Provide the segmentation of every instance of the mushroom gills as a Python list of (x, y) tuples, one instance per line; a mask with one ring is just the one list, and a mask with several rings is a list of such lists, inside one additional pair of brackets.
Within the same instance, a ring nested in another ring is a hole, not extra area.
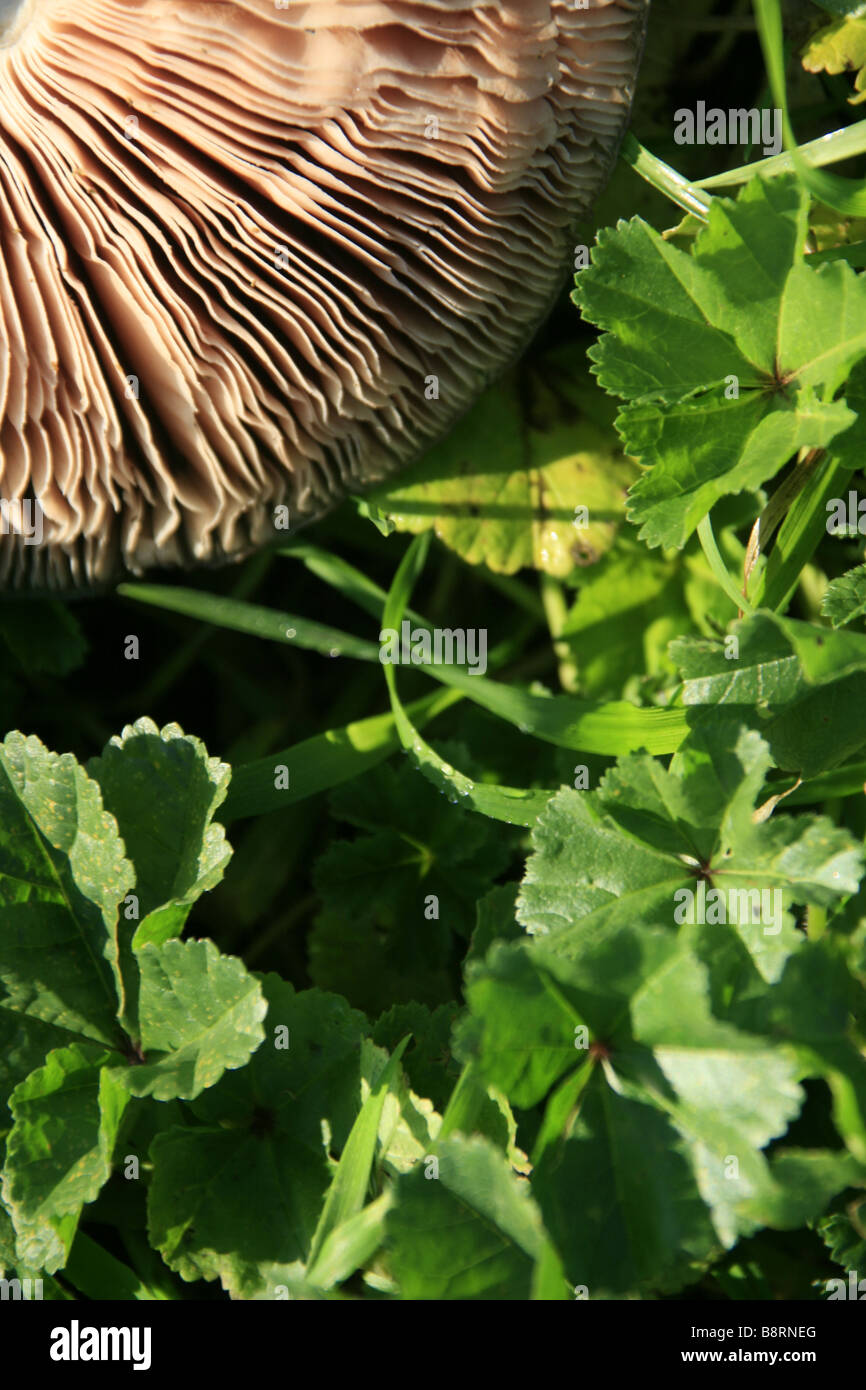
[(59, 590), (86, 589), (155, 567), (218, 564), (284, 538), (287, 513), (292, 530), (413, 460), (442, 435), (524, 346), (548, 311), (574, 259), (573, 228), (605, 183), (628, 118), (649, 0), (496, 0), (291, 0), (279, 8), (270, 0), (0, 0), (0, 586)]

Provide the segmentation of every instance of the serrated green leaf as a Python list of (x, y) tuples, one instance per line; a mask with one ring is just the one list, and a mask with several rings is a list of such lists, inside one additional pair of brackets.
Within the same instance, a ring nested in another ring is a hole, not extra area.
[(123, 1001), (118, 942), (118, 905), (134, 883), (133, 867), (125, 857), (115, 821), (104, 809), (99, 788), (70, 754), (49, 753), (38, 739), (11, 732), (0, 747), (0, 904), (4, 910), (0, 936), (0, 1007), (108, 1045), (116, 1045), (119, 1038), (117, 1019)]
[(866, 1268), (866, 1197), (859, 1196), (842, 1211), (837, 1211), (826, 1217), (819, 1224), (819, 1232), (833, 1261), (846, 1269), (855, 1270)]
[(726, 400), (721, 389), (670, 406), (662, 414), (657, 406), (637, 404), (617, 419), (627, 449), (649, 468), (630, 493), (629, 519), (642, 527), (638, 536), (649, 546), (681, 547), (714, 505), (724, 496), (755, 490), (774, 476), (802, 448), (824, 448), (850, 427), (856, 418), (843, 402), (817, 402), (810, 389), (799, 392), (790, 403), (770, 405), (769, 388), (759, 386), (735, 400)]
[(591, 354), (602, 387), (627, 401), (616, 422), (627, 451), (648, 468), (631, 491), (629, 517), (643, 526), (640, 535), (649, 545), (681, 546), (721, 496), (756, 488), (774, 476), (800, 448), (824, 448), (855, 421), (855, 414), (833, 396), (866, 349), (866, 286), (844, 261), (811, 267), (803, 263), (806, 199), (795, 178), (782, 177), (769, 184), (753, 178), (736, 201), (713, 198), (707, 227), (697, 235), (691, 254), (672, 246), (639, 219), (600, 234), (591, 266), (578, 276), (575, 298), (588, 319), (606, 331)]
[(229, 765), (209, 756), (203, 744), (173, 724), (160, 730), (152, 720), (143, 717), (111, 740), (101, 756), (89, 762), (88, 773), (99, 783), (106, 808), (116, 818), (128, 855), (135, 867), (138, 916), (133, 945), (158, 944), (179, 934), (194, 902), (219, 882), (232, 853), (222, 826), (212, 820), (226, 796), (230, 777)]
[(458, 1013), (458, 1003), (450, 1002), (431, 1010), (416, 1000), (406, 1004), (398, 1004), (381, 1014), (374, 1026), (372, 1035), (374, 1043), (390, 1052), (408, 1032), (412, 1035), (403, 1059), (403, 1068), (415, 1093), (430, 1099), (437, 1111), (443, 1111), (459, 1074), (459, 1067), (451, 1053), (451, 1035), (453, 1023)]
[(822, 616), (828, 617), (834, 628), (840, 628), (866, 615), (866, 565), (860, 565), (830, 583), (823, 597), (821, 607)]
[(770, 1157), (768, 1179), (765, 1189), (743, 1203), (743, 1215), (753, 1220), (756, 1226), (766, 1226), (774, 1229), (791, 1230), (816, 1222), (833, 1196), (847, 1187), (866, 1181), (866, 1168), (845, 1151), (807, 1150), (780, 1147)]
[[(568, 959), (555, 954), (556, 937), (519, 944), (494, 943), (486, 962), (471, 967), (466, 990), (471, 1014), (461, 1032), (461, 1043), (473, 1052), (485, 1076), (499, 1084), (521, 1105), (535, 1105), (557, 1081), (536, 1146), (536, 1174), (548, 1223), (571, 1281), (610, 1295), (647, 1287), (670, 1288), (685, 1280), (695, 1258), (709, 1256), (717, 1240), (727, 1247), (755, 1227), (746, 1203), (775, 1191), (761, 1150), (798, 1112), (802, 1099), (794, 1054), (711, 1016), (709, 972), (691, 951), (686, 935), (606, 919), (578, 938)], [(652, 1154), (658, 1168), (635, 1210), (625, 1193), (638, 1191), (639, 1181), (626, 1170), (635, 1161), (622, 1137), (642, 1128), (658, 1134), (658, 1152)], [(583, 1203), (580, 1217), (562, 1216), (565, 1189), (595, 1192), (594, 1166), (607, 1153), (617, 1153), (608, 1201)], [(693, 1214), (673, 1239), (674, 1251), (659, 1248), (659, 1235), (668, 1223), (668, 1188), (676, 1192), (675, 1206)], [(606, 1222), (623, 1226), (611, 1251), (607, 1251)]]
[(641, 756), (619, 761), (594, 792), (559, 791), (539, 818), (533, 832), (535, 852), (528, 862), (516, 913), (528, 931), (545, 936), (556, 954), (570, 956), (585, 937), (607, 922), (679, 925), (702, 918), (720, 933), (733, 930), (742, 938), (766, 979), (778, 978), (788, 954), (801, 943), (789, 916), (791, 904), (805, 902), (827, 903), (856, 889), (862, 869), (861, 849), (848, 834), (820, 818), (783, 816), (755, 823), (752, 813), (769, 763), (767, 746), (756, 732), (724, 722), (695, 729), (665, 772), (657, 761)]
[(402, 1298), (412, 1300), (517, 1300), (529, 1298), (534, 1262), (540, 1257), (544, 1238), (540, 1217), (525, 1184), (514, 1178), (504, 1156), (485, 1139), (454, 1137), (435, 1145), (436, 1175), (428, 1162), (397, 1180), (394, 1203), (386, 1218), (387, 1242)]
[(584, 1289), (589, 1300), (626, 1294), (638, 1288), (672, 1291), (688, 1281), (719, 1245), (710, 1215), (698, 1191), (684, 1142), (664, 1114), (616, 1093), (596, 1074), (584, 1092), (579, 1110), (562, 1145), (546, 1151), (533, 1176), (533, 1188), (548, 1230), (554, 1232), (569, 1283)]
[[(756, 1225), (748, 1203), (772, 1187), (766, 1162), (760, 1151), (797, 1114), (802, 1100), (793, 1057), (712, 1018), (707, 1007), (707, 975), (681, 943), (673, 944), (650, 970), (644, 961), (625, 1013), (599, 1039), (596, 1020), (603, 1009), (604, 970), (616, 951), (634, 951), (641, 933), (605, 931), (587, 943), (566, 992), (582, 1004), (598, 1046), (590, 1076), (587, 1062), (561, 1085), (540, 1138), (535, 1184), (549, 1230), (555, 1231), (569, 1280), (588, 1287), (592, 1296), (678, 1287), (719, 1242), (728, 1248)], [(594, 1193), (580, 1212), (565, 1213), (567, 1189)], [(600, 1188), (599, 1167), (608, 1164), (612, 1170)], [(620, 984), (613, 984), (610, 1003), (614, 1005)]]
[(3, 1181), (3, 1200), (12, 1215), (16, 1229), (18, 1258), (53, 1272), (65, 1264), (83, 1204), (93, 1201), (110, 1174), (112, 1151), (128, 1096), (112, 1077), (109, 1068), (120, 1060), (119, 1055), (95, 1047), (75, 1045), (51, 1051), (45, 1063), (15, 1088), (9, 1103), (14, 1122), (8, 1139)]
[(331, 1175), (329, 1148), (342, 1149), (362, 1102), (362, 1043), (367, 1021), (338, 997), (313, 990), (297, 994), (291, 985), (270, 974), (261, 980), (267, 1003), (266, 1042), (254, 1052), (247, 1066), (227, 1074), (190, 1104), (197, 1123), (156, 1135), (151, 1151), (154, 1169), (148, 1201), (149, 1237), (168, 1265), (186, 1280), (218, 1278), (236, 1296), (248, 1297), (267, 1291), (275, 1270), (297, 1262), (302, 1275)]
[(219, 1080), (225, 1071), (243, 1067), (265, 1036), (261, 1023), (268, 1009), (259, 983), (237, 958), (222, 955), (210, 940), (180, 942), (171, 939), (160, 946), (146, 945), (136, 953), (141, 975), (139, 1006), (140, 1045), (145, 1061), (124, 1071), (121, 1078), (129, 1093), (139, 1096), (152, 1095), (156, 1100), (192, 1099)]
[(734, 627), (737, 648), (690, 639), (676, 639), (670, 650), (685, 679), (681, 698), (686, 707), (724, 706), (733, 715), (759, 722), (777, 765), (809, 778), (850, 758), (866, 743), (866, 730), (859, 715), (866, 692), (866, 636), (854, 632), (836, 631), (761, 611)]

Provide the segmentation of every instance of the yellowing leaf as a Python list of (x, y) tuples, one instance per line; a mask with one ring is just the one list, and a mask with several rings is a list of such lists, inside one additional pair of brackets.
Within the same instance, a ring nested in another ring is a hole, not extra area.
[(491, 388), (445, 440), (432, 448), (414, 469), (376, 488), (367, 498), (401, 530), (415, 533), (434, 528), (437, 537), (471, 564), (483, 563), (496, 572), (511, 574), (522, 568), (537, 568), (562, 579), (597, 560), (609, 548), (624, 516), (625, 493), (638, 472), (618, 447), (608, 403), (587, 380), (583, 347), (570, 347), (543, 360), (543, 378), (531, 373), (526, 391), (513, 375)]
[(803, 66), (811, 73), (825, 71), (835, 76), (849, 70), (856, 70), (855, 88), (857, 95), (851, 98), (851, 104), (859, 104), (866, 100), (866, 17), (855, 17), (851, 16), (837, 20), (815, 34), (803, 52)]

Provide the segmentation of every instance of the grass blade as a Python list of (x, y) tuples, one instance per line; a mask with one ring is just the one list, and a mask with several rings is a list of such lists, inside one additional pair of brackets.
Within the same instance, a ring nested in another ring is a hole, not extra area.
[[(435, 679), (460, 691), (476, 703), (528, 733), (561, 747), (609, 756), (622, 755), (644, 749), (653, 754), (674, 753), (688, 732), (687, 713), (678, 709), (644, 709), (622, 700), (604, 703), (589, 701), (566, 695), (548, 697), (490, 680), (452, 665), (430, 663), (418, 667)], [(397, 630), (408, 596), (423, 566), (430, 540), (430, 532), (417, 536), (407, 551), (395, 577), (383, 618), (382, 627)]]
[[(361, 720), (307, 739), (295, 745), (234, 769), (226, 801), (216, 814), (223, 823), (249, 816), (281, 810), (287, 806), (350, 780), (380, 763), (399, 749), (401, 743), (393, 713), (385, 713)], [(413, 718), (422, 726), (459, 700), (461, 696), (457, 691), (437, 691), (411, 705)], [(281, 764), (289, 770), (289, 786), (283, 790), (275, 787), (275, 768)]]
[[(384, 671), (397, 731), (405, 749), (410, 752), (422, 774), (455, 802), (461, 798), (465, 807), (488, 817), (511, 824), (532, 826), (553, 792), (513, 788), (476, 782), (447, 764), (421, 736), (411, 722), (397, 692), (396, 679), (393, 666), (386, 663)], [(399, 568), (386, 605), (384, 625), (398, 628), (405, 611), (405, 603), (426, 556), (429, 542), (429, 532), (422, 536), (420, 545), (412, 544)]]
[(407, 1034), (393, 1052), (378, 1081), (354, 1122), (329, 1189), (310, 1250), (307, 1268), (314, 1269), (325, 1248), (328, 1238), (363, 1208), (372, 1170), (379, 1128), (386, 1098), (399, 1074), (400, 1060), (411, 1036)]
[(223, 596), (190, 589), (159, 585), (123, 584), (116, 591), (122, 596), (185, 615), (203, 622), (292, 646), (316, 651), (329, 656), (346, 656), (363, 661), (379, 661), (379, 650), (376, 644), (305, 618)]
[(308, 1281), (320, 1289), (327, 1290), (349, 1278), (359, 1268), (371, 1259), (384, 1242), (386, 1217), (393, 1201), (391, 1190), (386, 1192), (331, 1231), (324, 1241), (313, 1266), (307, 1273)]

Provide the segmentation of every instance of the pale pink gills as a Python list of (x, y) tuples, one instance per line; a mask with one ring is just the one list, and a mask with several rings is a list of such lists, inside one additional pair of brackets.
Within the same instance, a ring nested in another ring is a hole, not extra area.
[(648, 0), (494, 0), (0, 0), (0, 584), (78, 588), (151, 567), (215, 563), (279, 538), (287, 513), (292, 528), (411, 460), (444, 432), (527, 340), (548, 308), (573, 260), (573, 226), (605, 182), (628, 116)]

